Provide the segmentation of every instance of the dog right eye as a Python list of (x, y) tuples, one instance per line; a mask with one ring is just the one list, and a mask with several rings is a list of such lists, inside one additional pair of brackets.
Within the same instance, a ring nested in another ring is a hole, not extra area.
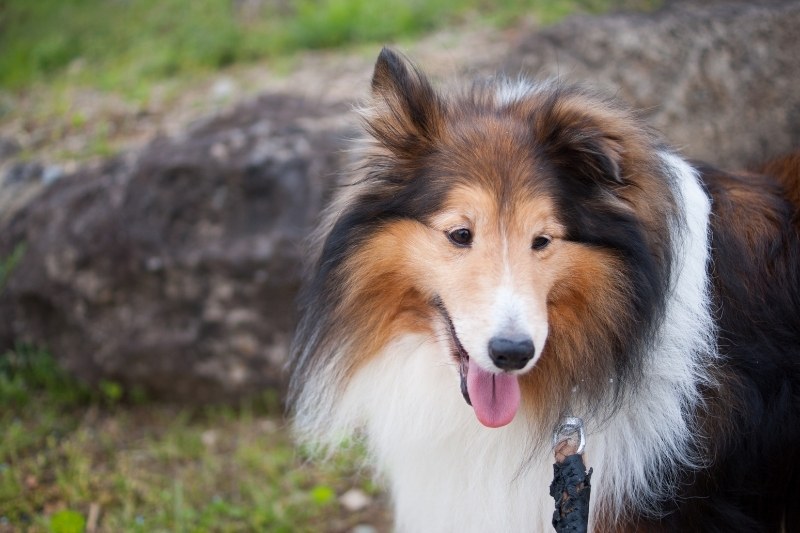
[(450, 231), (447, 235), (451, 242), (458, 246), (468, 246), (472, 243), (473, 237), (472, 233), (469, 229), (463, 228), (459, 228), (452, 231)]

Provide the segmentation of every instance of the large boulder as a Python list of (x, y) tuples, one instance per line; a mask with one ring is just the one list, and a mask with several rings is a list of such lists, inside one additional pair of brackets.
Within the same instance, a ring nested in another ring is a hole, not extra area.
[(0, 295), (0, 345), (23, 341), (48, 345), (66, 368), (89, 382), (111, 379), (125, 384), (143, 386), (158, 396), (202, 400), (246, 393), (282, 383), (281, 369), (285, 361), (304, 240), (321, 207), (331, 176), (339, 166), (339, 134), (346, 129), (346, 106), (316, 106), (293, 96), (270, 95), (244, 105), (228, 115), (207, 121), (175, 140), (158, 139), (138, 154), (113, 159), (101, 167), (58, 179), (0, 229), (0, 257), (9, 257), (15, 247), (23, 252)]
[[(144, 387), (158, 396), (191, 400), (238, 396), (281, 384), (293, 321), (294, 297), (299, 285), (303, 243), (344, 162), (342, 148), (355, 129), (348, 94), (321, 101), (275, 91), (189, 129), (179, 137), (157, 139), (145, 148), (65, 176), (57, 167), (31, 162), (7, 163), (19, 149), (7, 142), (0, 159), (10, 169), (0, 181), (0, 352), (18, 341), (47, 345), (66, 369), (91, 382), (107, 379)], [(539, 32), (517, 32), (491, 62), (462, 52), (463, 63), (454, 67), (479, 73), (500, 70), (563, 78), (598, 85), (643, 109), (648, 119), (689, 155), (727, 166), (748, 164), (800, 145), (800, 2), (708, 2), (699, 7), (683, 1), (651, 14), (620, 13), (602, 17), (578, 17)], [(296, 83), (298, 93), (353, 85), (351, 77), (363, 78), (365, 92), (371, 63), (367, 59), (329, 84)], [(450, 51), (412, 52), (426, 66)], [(4, 281), (3, 273), (12, 256), (19, 260)]]
[(540, 78), (556, 77), (597, 86), (638, 108), (649, 123), (666, 134), (669, 140), (687, 155), (729, 168), (752, 165), (800, 146), (800, 5), (796, 0), (725, 2), (708, 0), (704, 2), (671, 2), (655, 13), (623, 13), (602, 17), (576, 17), (554, 27), (519, 38), (503, 65), (507, 72), (529, 72)]

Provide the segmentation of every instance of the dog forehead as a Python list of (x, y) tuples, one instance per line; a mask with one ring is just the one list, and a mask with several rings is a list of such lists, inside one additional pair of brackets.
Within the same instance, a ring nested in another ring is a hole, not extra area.
[(434, 221), (444, 226), (460, 223), (490, 225), (501, 222), (504, 227), (514, 226), (527, 229), (557, 223), (555, 202), (550, 196), (533, 188), (524, 188), (515, 194), (498, 194), (498, 191), (480, 182), (459, 183), (447, 192), (441, 211), (434, 217)]
[(510, 159), (526, 159), (530, 157), (531, 139), (531, 126), (527, 121), (508, 113), (502, 115), (484, 110), (467, 110), (450, 117), (445, 123), (443, 138), (450, 149), (465, 156), (484, 161), (507, 161)]
[(482, 185), (494, 193), (523, 192), (538, 193), (537, 189), (548, 188), (547, 182), (551, 177), (541, 155), (541, 144), (529, 123), (521, 118), (507, 114), (501, 116), (493, 113), (482, 113), (474, 115), (460, 115), (448, 122), (436, 151), (437, 155), (435, 163), (445, 172)]

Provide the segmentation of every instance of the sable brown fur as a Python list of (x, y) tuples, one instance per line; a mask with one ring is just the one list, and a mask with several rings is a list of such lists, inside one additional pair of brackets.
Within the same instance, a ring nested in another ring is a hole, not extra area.
[[(674, 218), (675, 201), (668, 185), (650, 157), (659, 142), (631, 113), (583, 89), (559, 87), (508, 106), (498, 105), (491, 97), (488, 85), (476, 84), (461, 100), (439, 97), (418, 70), (409, 70), (407, 83), (400, 87), (386, 72), (392, 66), (379, 62), (373, 81), (374, 102), (365, 109), (366, 127), (378, 142), (367, 152), (364, 181), (387, 192), (415, 179), (427, 164), (429, 190), (471, 183), (492, 194), (499, 215), (512, 204), (519, 211), (519, 198), (537, 194), (547, 197), (555, 175), (568, 167), (587, 188), (598, 182), (613, 189), (613, 194), (594, 201), (605, 202), (611, 217), (633, 219), (633, 230), (662, 266), (669, 263), (669, 224)], [(631, 300), (620, 296), (638, 289), (629, 285), (629, 278), (614, 272), (626, 268), (623, 260), (605, 252), (583, 247), (567, 254), (564, 259), (574, 270), (570, 279), (558, 282), (549, 298), (552, 332), (548, 339), (547, 352), (565, 356), (542, 356), (542, 370), (525, 377), (525, 401), (542, 409), (556, 409), (560, 399), (571, 394), (575, 383), (582, 383), (590, 403), (606, 392), (611, 374), (637, 373), (636, 355), (620, 359), (617, 354), (636, 350), (625, 346), (627, 337), (642, 337), (628, 330), (640, 322), (657, 323), (657, 316), (643, 318), (642, 314), (658, 313), (660, 304), (649, 302), (638, 309), (625, 306)], [(398, 297), (393, 291), (370, 291), (374, 299), (354, 290), (350, 297), (372, 303), (364, 305), (376, 317), (391, 316)], [(388, 285), (358, 271), (351, 271), (356, 284), (372, 287)], [(356, 343), (374, 354), (376, 333), (390, 330), (368, 326), (370, 340)], [(658, 271), (640, 284), (663, 284), (669, 273)], [(434, 317), (429, 304), (417, 310), (413, 315)], [(571, 357), (589, 352), (596, 356), (580, 363)], [(555, 410), (549, 417), (542, 417), (541, 423), (548, 426), (558, 414)], [(605, 287), (600, 294), (591, 285)], [(408, 258), (394, 257), (395, 264)], [(589, 297), (594, 305), (584, 305)], [(377, 337), (389, 341), (391, 335)]]
[(800, 179), (797, 178), (800, 176), (800, 149), (797, 151), (773, 160), (756, 171), (759, 173), (768, 176), (776, 180), (784, 189), (785, 196), (796, 208), (800, 209)]
[[(696, 341), (698, 365), (685, 398), (675, 440), (651, 451), (662, 471), (651, 476), (639, 491), (596, 505), (595, 531), (774, 531), (781, 522), (800, 528), (800, 519), (790, 503), (800, 492), (800, 356), (800, 152), (770, 163), (753, 173), (729, 173), (699, 164), (693, 170), (630, 110), (585, 88), (550, 83), (516, 90), (501, 79), (477, 82), (460, 94), (438, 93), (422, 73), (397, 54), (384, 50), (375, 66), (371, 99), (361, 110), (367, 137), (358, 148), (358, 161), (322, 222), (314, 266), (301, 298), (301, 321), (293, 350), (291, 395), (314, 431), (323, 426), (350, 385), (376, 359), (404, 356), (385, 351), (399, 337), (414, 335), (448, 352), (448, 364), (464, 379), (465, 357), (476, 357), (476, 332), (489, 323), (496, 296), (514, 279), (510, 297), (522, 300), (531, 323), (546, 323), (546, 343), (539, 342), (535, 365), (519, 377), (522, 416), (532, 436), (519, 446), (530, 456), (568, 406), (581, 412), (602, 432), (620, 416), (632, 418), (653, 379), (647, 374), (659, 352), (670, 302), (675, 313), (676, 282), (691, 260), (681, 256), (690, 228), (701, 237), (710, 236), (707, 267), (699, 274), (709, 287), (698, 316), (710, 323), (694, 335), (714, 337), (706, 352), (704, 337)], [(681, 195), (689, 179), (712, 205), (707, 227), (689, 228), (688, 199)], [(475, 240), (464, 246), (449, 239), (453, 229), (469, 229)], [(654, 410), (643, 423), (657, 425), (662, 414)], [(532, 245), (542, 236), (550, 240), (542, 250)], [(329, 403), (317, 416), (314, 401)], [(779, 456), (792, 466), (782, 471)], [(618, 436), (624, 442), (638, 434)]]

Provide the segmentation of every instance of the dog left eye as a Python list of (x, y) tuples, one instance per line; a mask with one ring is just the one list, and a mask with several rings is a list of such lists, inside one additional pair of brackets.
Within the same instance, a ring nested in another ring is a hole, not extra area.
[(469, 229), (463, 228), (459, 228), (449, 232), (447, 235), (451, 242), (459, 246), (469, 246), (472, 242), (473, 238), (472, 233)]
[(552, 240), (550, 236), (542, 235), (535, 238), (532, 243), (532, 250), (541, 250), (548, 246)]

